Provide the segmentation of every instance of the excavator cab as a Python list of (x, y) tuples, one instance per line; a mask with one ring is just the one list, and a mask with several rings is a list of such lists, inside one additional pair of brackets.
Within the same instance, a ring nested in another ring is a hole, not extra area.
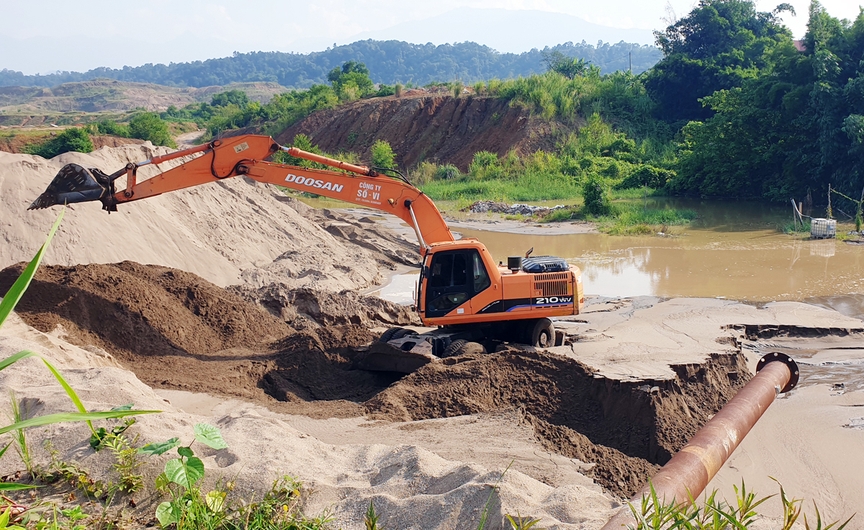
[(458, 250), (440, 251), (432, 255), (426, 274), (427, 280), (425, 307), (427, 317), (442, 317), (483, 291), (490, 287), (491, 283), (489, 275), (477, 249), (460, 249)]

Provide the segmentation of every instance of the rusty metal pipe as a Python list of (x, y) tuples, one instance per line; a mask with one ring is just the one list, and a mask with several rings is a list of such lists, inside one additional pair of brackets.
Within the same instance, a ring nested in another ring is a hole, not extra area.
[(699, 497), (707, 485), (780, 392), (787, 392), (798, 383), (798, 368), (794, 360), (782, 353), (773, 352), (760, 359), (757, 368), (757, 374), (710, 420), (692, 438), (670, 461), (659, 470), (647, 485), (630, 500), (628, 505), (621, 509), (600, 530), (617, 530), (635, 525), (636, 521), (629, 506), (640, 507), (644, 496), (649, 496), (652, 485), (659, 501), (665, 505), (671, 503), (684, 504)]

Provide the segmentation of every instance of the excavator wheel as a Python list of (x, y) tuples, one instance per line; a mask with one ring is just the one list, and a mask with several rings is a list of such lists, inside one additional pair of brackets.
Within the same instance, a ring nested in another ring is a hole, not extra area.
[(445, 350), (441, 356), (443, 358), (461, 355), (471, 353), (486, 353), (485, 347), (481, 344), (477, 342), (473, 342), (462, 339), (458, 339), (451, 342), (451, 343)]
[(555, 342), (555, 333), (552, 321), (548, 318), (543, 318), (536, 321), (533, 327), (529, 344), (536, 347), (543, 348), (554, 346)]
[(400, 327), (394, 327), (390, 328), (383, 332), (378, 341), (385, 343), (393, 339), (400, 338), (411, 331), (407, 329)]

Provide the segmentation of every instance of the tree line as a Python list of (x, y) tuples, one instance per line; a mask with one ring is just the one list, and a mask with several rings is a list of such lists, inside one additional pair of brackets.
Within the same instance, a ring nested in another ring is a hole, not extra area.
[(423, 85), (438, 81), (458, 81), (469, 83), (495, 78), (512, 78), (544, 72), (543, 53), (553, 51), (579, 58), (596, 66), (604, 73), (620, 70), (629, 70), (632, 57), (632, 71), (639, 73), (653, 66), (662, 56), (656, 47), (621, 42), (614, 44), (600, 42), (596, 45), (570, 42), (542, 50), (533, 49), (520, 54), (500, 53), (488, 47), (471, 42), (439, 45), (428, 44), (420, 45), (397, 41), (382, 41), (366, 40), (307, 54), (272, 52), (237, 53), (229, 57), (182, 63), (152, 64), (116, 69), (98, 68), (83, 72), (61, 72), (44, 75), (29, 75), (6, 69), (0, 70), (0, 86), (55, 86), (63, 83), (84, 81), (99, 78), (187, 87), (204, 87), (240, 82), (276, 82), (286, 87), (306, 88), (327, 82), (327, 74), (349, 60), (365, 63), (378, 83)]

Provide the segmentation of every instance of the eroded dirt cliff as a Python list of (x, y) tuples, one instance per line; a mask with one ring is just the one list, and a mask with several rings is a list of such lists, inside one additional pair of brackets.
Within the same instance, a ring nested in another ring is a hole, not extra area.
[(476, 152), (486, 150), (502, 155), (512, 150), (522, 153), (554, 147), (555, 133), (551, 124), (532, 116), (527, 108), (511, 104), (503, 99), (472, 95), (457, 97), (450, 95), (421, 92), (400, 97), (375, 98), (356, 101), (338, 108), (317, 112), (290, 127), (277, 136), (276, 140), (284, 145), (290, 145), (297, 134), (305, 134), (317, 145), (327, 152), (351, 151), (360, 152), (363, 159), (368, 160), (371, 145), (378, 139), (388, 141), (397, 156), (396, 161), (400, 168), (411, 168), (423, 161), (454, 164), (465, 172)]

